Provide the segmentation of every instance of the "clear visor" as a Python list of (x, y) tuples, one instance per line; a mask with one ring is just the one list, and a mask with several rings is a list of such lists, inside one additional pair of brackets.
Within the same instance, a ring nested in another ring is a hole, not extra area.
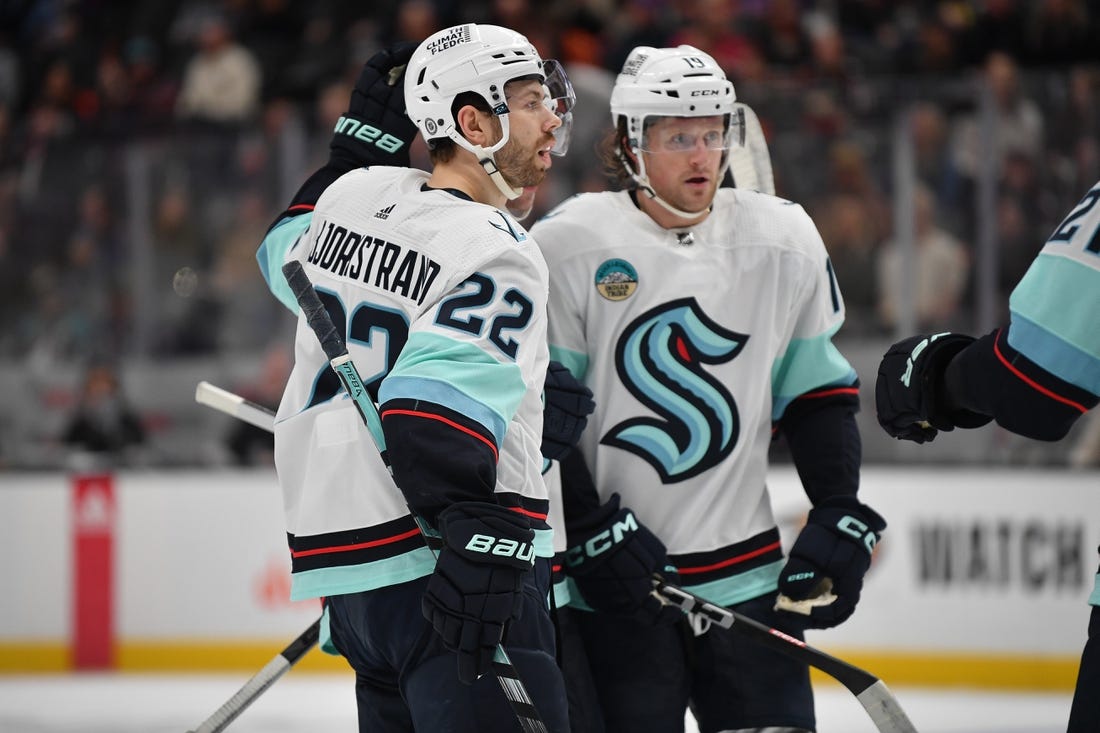
[(643, 125), (644, 132), (641, 142), (641, 150), (648, 153), (684, 153), (699, 150), (726, 152), (742, 139), (734, 115), (716, 115), (707, 117), (684, 117), (646, 116)]
[(547, 108), (561, 120), (561, 124), (554, 132), (555, 144), (550, 153), (559, 156), (565, 155), (569, 147), (573, 117), (572, 109), (576, 101), (575, 93), (562, 65), (555, 59), (546, 59), (543, 64), (543, 69), (545, 76), (543, 87), (545, 97), (544, 102)]

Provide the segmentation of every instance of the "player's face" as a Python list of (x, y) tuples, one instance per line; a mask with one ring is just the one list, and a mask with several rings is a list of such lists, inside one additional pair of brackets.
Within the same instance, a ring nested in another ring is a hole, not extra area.
[(506, 181), (514, 187), (538, 186), (551, 166), (550, 152), (555, 143), (553, 131), (561, 125), (561, 120), (546, 106), (546, 92), (544, 86), (535, 80), (509, 82), (505, 88), (509, 112), (509, 141), (495, 155), (496, 162)]
[(666, 117), (654, 118), (646, 129), (642, 152), (649, 181), (658, 196), (677, 208), (688, 212), (702, 212), (710, 205), (720, 182), (720, 171), (727, 144), (725, 124), (722, 116), (690, 118)]

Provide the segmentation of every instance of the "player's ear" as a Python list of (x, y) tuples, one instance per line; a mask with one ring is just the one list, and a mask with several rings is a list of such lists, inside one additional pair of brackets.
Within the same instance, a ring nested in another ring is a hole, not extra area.
[(472, 105), (464, 105), (455, 114), (456, 124), (462, 135), (473, 144), (484, 147), (490, 147), (499, 137), (499, 132), (494, 133), (494, 116), (490, 113), (480, 111)]

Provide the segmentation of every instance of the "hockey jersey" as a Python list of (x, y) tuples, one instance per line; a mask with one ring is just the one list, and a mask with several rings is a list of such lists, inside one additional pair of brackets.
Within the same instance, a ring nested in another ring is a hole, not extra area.
[(844, 306), (820, 236), (804, 209), (788, 201), (749, 190), (719, 189), (710, 216), (687, 231), (665, 230), (636, 207), (627, 192), (581, 194), (563, 203), (531, 228), (550, 266), (550, 356), (566, 365), (594, 391), (597, 405), (579, 444), (603, 501), (615, 492), (664, 543), (685, 587), (716, 602), (730, 605), (773, 590), (784, 559), (766, 485), (769, 446), (773, 426), (793, 399), (813, 390), (854, 390), (856, 374), (831, 341), (844, 319)]
[(1094, 395), (1100, 395), (1100, 252), (1100, 182), (1098, 182), (1059, 225), (1010, 296), (1011, 321), (1007, 341), (1016, 350), (1055, 376)]
[[(318, 200), (308, 230), (289, 247), (290, 256), (300, 260), (345, 341), (370, 394), (382, 405), (427, 403), (465, 419), (490, 441), (497, 456), (494, 492), (498, 501), (530, 517), (536, 532), (536, 555), (552, 556), (546, 487), (541, 475), (542, 388), (547, 365), (546, 326), (547, 270), (542, 254), (522, 226), (501, 210), (473, 202), (456, 192), (426, 188), (424, 172), (400, 168), (375, 167), (350, 172), (333, 183)], [(341, 391), (313, 332), (300, 315), (296, 333), (295, 362), (275, 420), (276, 465), (283, 496), (292, 563), (292, 599), (364, 591), (431, 574), (435, 562), (418, 531), (403, 494), (385, 466), (353, 404)]]

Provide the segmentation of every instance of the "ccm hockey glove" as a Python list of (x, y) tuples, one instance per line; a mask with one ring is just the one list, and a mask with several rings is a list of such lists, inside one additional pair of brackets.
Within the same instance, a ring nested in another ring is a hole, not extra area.
[(659, 539), (640, 523), (629, 509), (620, 509), (620, 495), (614, 494), (609, 501), (581, 520), (567, 523), (567, 533), (570, 546), (566, 555), (567, 572), (574, 580), (586, 603), (595, 610), (615, 615), (632, 616), (641, 621), (656, 624), (673, 622), (684, 617), (679, 607), (667, 603), (654, 591), (653, 580), (656, 573), (672, 584), (678, 583), (678, 575), (669, 563), (666, 549)]
[(809, 512), (807, 522), (795, 541), (779, 579), (776, 609), (803, 615), (802, 624), (809, 628), (827, 628), (838, 625), (851, 616), (860, 597), (864, 576), (870, 565), (872, 551), (886, 525), (882, 517), (853, 496), (834, 496), (823, 500)]
[(939, 430), (950, 431), (956, 427), (969, 428), (979, 427), (989, 422), (991, 418), (965, 409), (949, 410), (942, 405), (943, 376), (948, 364), (954, 356), (976, 340), (971, 336), (949, 333), (917, 335), (898, 342), (889, 348), (879, 365), (875, 391), (877, 419), (887, 433), (896, 438), (922, 443), (933, 440)]
[(458, 653), (458, 679), (468, 685), (490, 670), (495, 648), (501, 641), (509, 622), (521, 617), (523, 578), (534, 564), (533, 531), (525, 517), (493, 503), (483, 502), (456, 502), (439, 513), (439, 530), (444, 542), (434, 572), (430, 578), (422, 602), (423, 615), (429, 620), (447, 648)]
[(587, 417), (595, 408), (592, 392), (572, 375), (568, 368), (556, 361), (549, 361), (544, 387), (545, 402), (543, 414), (543, 430), (541, 448), (542, 455), (549, 460), (559, 460), (574, 446), (579, 439), (587, 423)]

